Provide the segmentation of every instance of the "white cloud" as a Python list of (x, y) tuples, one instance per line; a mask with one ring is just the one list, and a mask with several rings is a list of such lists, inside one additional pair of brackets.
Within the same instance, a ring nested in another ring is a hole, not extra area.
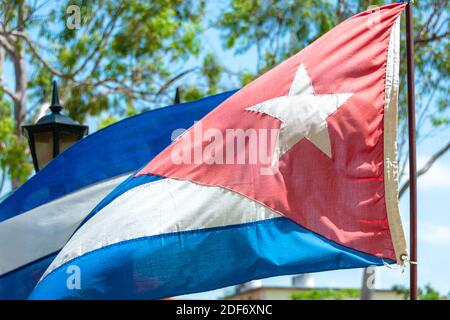
[(420, 179), (418, 183), (419, 187), (428, 188), (441, 188), (450, 187), (450, 166), (447, 166), (442, 163), (435, 163), (433, 167), (424, 175)]
[[(441, 160), (437, 160), (439, 161), (435, 162), (428, 172), (427, 172), (418, 179), (418, 187), (422, 190), (427, 190), (439, 188), (450, 188), (450, 164)], [(429, 158), (423, 155), (419, 155), (417, 159), (417, 166), (418, 170), (423, 167)], [(409, 173), (408, 167), (406, 167), (405, 175), (406, 177)]]
[(431, 223), (427, 223), (423, 225), (420, 231), (419, 237), (425, 242), (432, 245), (450, 245), (450, 228), (449, 226), (433, 224)]

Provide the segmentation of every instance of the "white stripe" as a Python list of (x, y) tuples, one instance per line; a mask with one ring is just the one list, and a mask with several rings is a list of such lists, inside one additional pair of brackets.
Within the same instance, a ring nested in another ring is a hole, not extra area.
[(43, 277), (59, 266), (77, 257), (102, 247), (124, 241), (149, 236), (167, 233), (201, 229), (252, 222), (281, 216), (279, 214), (256, 202), (242, 195), (220, 187), (198, 185), (192, 182), (173, 179), (163, 179), (131, 189), (116, 199), (85, 223), (70, 240), (53, 262)]
[(81, 222), (100, 201), (118, 185), (126, 179), (129, 174), (107, 180), (77, 191), (45, 204), (19, 215), (4, 221), (0, 223), (0, 275), (4, 274), (60, 250), (66, 243)]

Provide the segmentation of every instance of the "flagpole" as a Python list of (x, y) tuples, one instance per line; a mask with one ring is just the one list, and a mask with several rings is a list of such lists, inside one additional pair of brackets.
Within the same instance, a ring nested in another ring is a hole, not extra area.
[(406, 10), (406, 30), (407, 64), (408, 107), (408, 120), (409, 142), (409, 154), (410, 204), (410, 259), (413, 263), (410, 264), (410, 300), (417, 300), (418, 287), (417, 284), (417, 276), (418, 270), (416, 262), (417, 262), (417, 194), (416, 171), (416, 139), (415, 116), (415, 101), (414, 78), (414, 45), (413, 12), (412, 1), (409, 1)]

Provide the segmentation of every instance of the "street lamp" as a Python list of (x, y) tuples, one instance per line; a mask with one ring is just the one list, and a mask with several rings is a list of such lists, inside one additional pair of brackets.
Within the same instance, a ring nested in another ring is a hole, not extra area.
[(56, 81), (53, 81), (52, 103), (49, 108), (51, 112), (41, 118), (33, 125), (27, 125), (22, 127), (24, 135), (27, 137), (34, 165), (36, 172), (43, 168), (49, 162), (59, 154), (83, 137), (88, 131), (88, 127), (77, 123), (69, 117), (61, 113), (62, 107), (59, 102)]
[(174, 104), (180, 104), (181, 102), (180, 91), (180, 87), (176, 87), (176, 90), (174, 100)]

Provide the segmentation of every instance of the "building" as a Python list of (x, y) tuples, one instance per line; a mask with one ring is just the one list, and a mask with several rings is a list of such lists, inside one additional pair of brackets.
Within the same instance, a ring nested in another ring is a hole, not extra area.
[[(308, 293), (313, 293), (319, 297), (323, 294), (331, 293), (342, 297), (349, 293), (352, 293), (346, 299), (352, 299), (356, 300), (360, 299), (360, 292), (356, 289), (334, 288), (315, 288), (313, 278), (308, 274), (304, 274), (293, 277), (291, 287), (281, 286), (263, 286), (261, 280), (251, 281), (235, 287), (234, 292), (223, 297), (223, 299), (228, 300), (292, 300), (294, 294), (305, 294), (304, 296), (308, 297)], [(375, 300), (404, 300), (404, 294), (391, 290), (386, 290), (374, 289), (372, 299)]]
[[(329, 289), (338, 291), (341, 290), (346, 290), (341, 288), (317, 288), (313, 289), (309, 288), (280, 287), (260, 287), (251, 289), (241, 292), (236, 291), (236, 293), (224, 297), (225, 300), (292, 300), (292, 294), (298, 293), (302, 293), (309, 290), (329, 290)], [(382, 290), (376, 289), (373, 294), (373, 300), (403, 300), (404, 298), (403, 294), (390, 290)], [(360, 299), (359, 298), (353, 298), (356, 300)]]

